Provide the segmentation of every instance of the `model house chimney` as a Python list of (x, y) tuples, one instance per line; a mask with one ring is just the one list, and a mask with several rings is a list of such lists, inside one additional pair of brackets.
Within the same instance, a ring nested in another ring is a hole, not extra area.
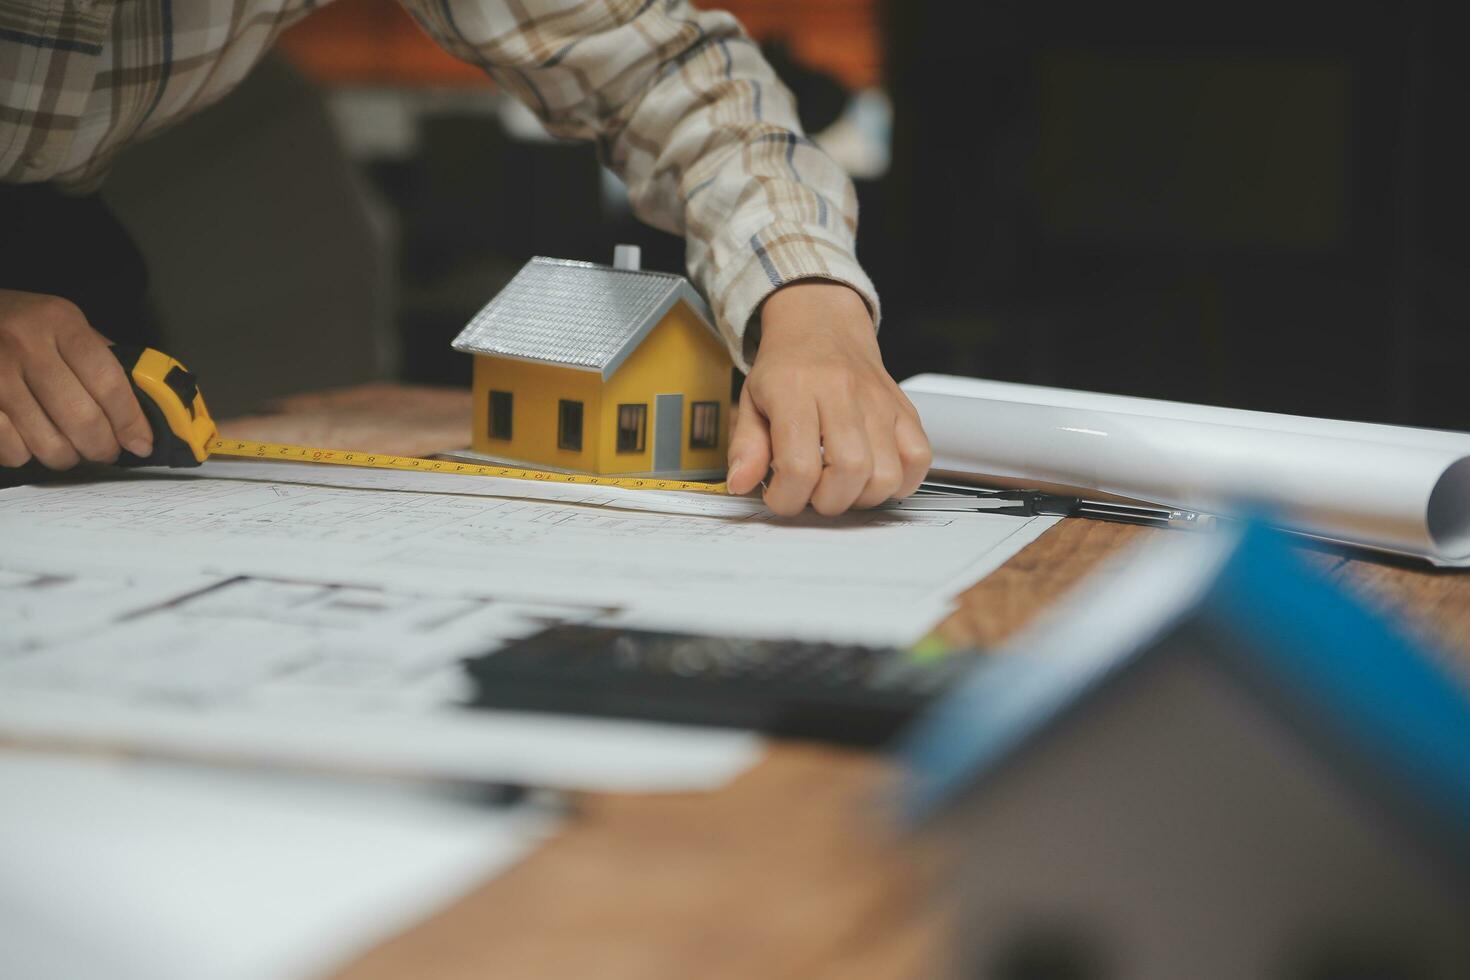
[(628, 244), (617, 244), (614, 251), (613, 268), (621, 270), (638, 271), (641, 267), (641, 251), (639, 246)]

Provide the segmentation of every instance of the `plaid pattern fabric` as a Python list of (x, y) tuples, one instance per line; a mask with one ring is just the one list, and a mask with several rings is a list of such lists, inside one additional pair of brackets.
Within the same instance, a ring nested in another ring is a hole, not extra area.
[[(877, 293), (855, 260), (856, 199), (847, 176), (802, 134), (790, 95), (730, 14), (693, 9), (685, 0), (403, 0), (418, 22), (448, 51), (475, 64), (533, 109), (554, 135), (595, 141), (604, 161), (626, 181), (636, 215), (654, 226), (687, 236), (689, 273), (708, 298), (737, 362), (745, 363), (744, 329), (761, 302), (774, 288), (799, 278), (820, 277), (846, 283), (862, 294), (877, 317)], [(318, 5), (311, 0), (0, 0), (0, 182), (53, 182), (82, 192), (97, 187), (118, 150), (219, 99), (242, 79), (282, 30)]]

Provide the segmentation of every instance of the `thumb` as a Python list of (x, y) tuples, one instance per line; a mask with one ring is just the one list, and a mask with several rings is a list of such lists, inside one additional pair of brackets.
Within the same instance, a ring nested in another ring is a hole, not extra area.
[(743, 495), (750, 492), (766, 477), (771, 461), (771, 446), (768, 422), (755, 405), (748, 384), (742, 390), (730, 444), (727, 483), (730, 494)]
[(121, 427), (115, 429), (115, 434), (119, 444), (140, 457), (147, 457), (153, 452), (154, 434), (146, 417), (139, 408), (136, 412), (130, 414)]

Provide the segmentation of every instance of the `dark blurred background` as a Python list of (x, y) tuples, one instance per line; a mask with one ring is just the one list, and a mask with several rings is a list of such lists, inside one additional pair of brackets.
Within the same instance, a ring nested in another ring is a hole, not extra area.
[[(862, 208), (859, 254), (884, 295), (884, 354), (895, 377), (930, 370), (1296, 413), (1470, 429), (1470, 247), (1466, 238), (1467, 17), (1451, 2), (1359, 3), (949, 2), (902, 0), (745, 0), (722, 5), (742, 18), (801, 102), (805, 127), (855, 176)], [(641, 243), (647, 266), (682, 271), (682, 241), (639, 225), (590, 147), (549, 140), (532, 118), (470, 68), (439, 52), (391, 0), (339, 0), (292, 28), (273, 57), (236, 96), (137, 152), (195, 162), (201, 152), (239, 161), (209, 116), (264, 120), (246, 134), (256, 155), (280, 141), (288, 166), (249, 169), (253, 185), (208, 217), (197, 200), (176, 205), (197, 224), (231, 223), (231, 207), (268, 226), (272, 207), (290, 244), (263, 252), (254, 282), (215, 281), (210, 269), (236, 267), (190, 250), (162, 259), (162, 279), (200, 298), (165, 317), (172, 331), (202, 317), (241, 318), (237, 329), (260, 333), (277, 371), (214, 386), (225, 413), (278, 394), (378, 373), (424, 383), (468, 383), (469, 366), (448, 341), (530, 254), (609, 260), (614, 242)], [(164, 251), (175, 219), (159, 215), (158, 161), (125, 161), (108, 195), (158, 231), (151, 236)], [(328, 281), (260, 301), (263, 284), (329, 266)], [(225, 370), (240, 356), (223, 347), (193, 354)], [(299, 369), (278, 368), (289, 351)]]

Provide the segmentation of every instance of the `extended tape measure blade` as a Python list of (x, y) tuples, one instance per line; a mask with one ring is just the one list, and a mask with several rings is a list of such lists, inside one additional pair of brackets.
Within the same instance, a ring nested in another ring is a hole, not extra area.
[(582, 474), (570, 474), (490, 464), (478, 464), (359, 451), (352, 451), (224, 438), (220, 437), (208, 445), (210, 454), (235, 458), (259, 459), (406, 471), (431, 472), (473, 476), (489, 476), (509, 479), (643, 490), (678, 491), (722, 495), (728, 494), (725, 482), (712, 483), (644, 477), (611, 477)]

